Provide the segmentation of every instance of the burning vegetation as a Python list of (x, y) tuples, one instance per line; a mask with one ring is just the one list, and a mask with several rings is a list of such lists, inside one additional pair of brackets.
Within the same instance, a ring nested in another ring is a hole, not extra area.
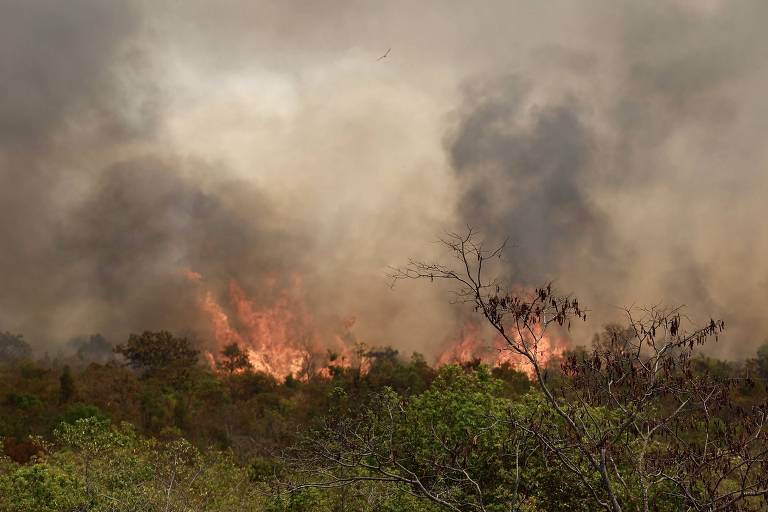
[[(187, 272), (200, 293), (199, 307), (211, 324), (217, 346), (204, 353), (210, 367), (200, 366), (200, 353), (189, 339), (164, 331), (136, 333), (114, 349), (126, 362), (93, 363), (72, 373), (69, 366), (16, 361), (30, 352), (22, 338), (4, 334), (5, 382), (13, 383), (0, 407), (13, 412), (12, 421), (0, 420), (8, 462), (0, 467), (0, 489), (14, 500), (5, 510), (26, 510), (29, 485), (49, 503), (102, 503), (128, 510), (132, 503), (153, 502), (155, 510), (173, 502), (180, 511), (191, 502), (196, 510), (310, 511), (332, 504), (332, 510), (472, 511), (511, 510), (638, 510), (763, 511), (768, 492), (768, 349), (741, 364), (712, 361), (698, 354), (699, 347), (718, 340), (726, 324), (713, 319), (698, 326), (690, 323), (678, 308), (627, 309), (626, 327), (608, 326), (589, 348), (570, 348), (567, 336), (573, 323), (586, 321), (587, 312), (575, 297), (560, 295), (550, 284), (530, 291), (487, 276), (503, 248), (487, 249), (473, 232), (449, 235), (442, 241), (456, 265), (412, 261), (391, 277), (451, 283), (454, 301), (472, 308), (480, 320), (469, 321), (431, 366), (416, 354), (407, 362), (393, 349), (371, 350), (353, 342), (351, 319), (328, 336), (307, 310), (299, 278), (284, 289), (268, 288), (273, 300), (259, 303), (232, 281), (225, 302), (218, 302), (200, 273)], [(28, 478), (27, 471), (72, 475), (72, 481)], [(141, 436), (129, 425), (111, 423), (110, 417), (138, 424)], [(138, 485), (115, 485), (129, 478)], [(39, 487), (56, 480), (55, 489)]]
[[(445, 350), (439, 354), (435, 361), (437, 366), (443, 366), (449, 364), (464, 364), (475, 361), (492, 367), (508, 366), (524, 373), (530, 378), (535, 378), (534, 369), (530, 362), (524, 357), (510, 348), (503, 337), (499, 335), (492, 335), (483, 336), (481, 325), (476, 321), (468, 321), (461, 330), (458, 338), (447, 341)], [(540, 335), (536, 347), (536, 357), (545, 366), (549, 365), (550, 361), (557, 361), (565, 353), (566, 348), (572, 344), (565, 339), (555, 338), (554, 334)]]
[[(188, 269), (186, 276), (199, 285), (199, 309), (209, 322), (214, 347), (203, 353), (211, 368), (218, 368), (220, 355), (235, 347), (242, 351), (250, 368), (280, 379), (290, 375), (294, 378), (306, 379), (314, 375), (329, 376), (328, 367), (357, 367), (365, 371), (366, 355), (371, 353), (363, 343), (358, 343), (352, 331), (356, 318), (350, 317), (337, 323), (335, 330), (321, 329), (304, 303), (304, 288), (300, 277), (295, 275), (287, 289), (277, 289), (274, 283), (266, 286), (272, 293), (272, 303), (262, 304), (249, 297), (241, 286), (234, 280), (230, 282), (225, 301), (218, 301), (212, 291), (204, 289), (204, 276)], [(432, 359), (436, 365), (480, 363), (495, 367), (507, 365), (533, 377), (533, 369), (529, 361), (509, 348), (501, 336), (483, 332), (481, 324), (470, 318), (460, 329), (458, 337), (445, 339), (441, 351)], [(537, 336), (536, 345), (537, 358), (544, 364), (562, 355), (569, 343), (565, 338), (556, 338), (551, 333), (544, 336)]]
[(318, 372), (327, 371), (322, 363), (329, 361), (338, 366), (349, 366), (353, 360), (353, 351), (351, 330), (354, 324), (354, 317), (339, 322), (339, 329), (335, 332), (324, 332), (318, 326), (312, 314), (307, 309), (304, 302), (304, 290), (301, 278), (295, 275), (287, 289), (277, 290), (274, 282), (266, 286), (273, 292), (271, 304), (259, 304), (248, 296), (241, 286), (234, 280), (230, 282), (225, 303), (219, 302), (212, 291), (204, 289), (204, 277), (190, 270), (187, 275), (201, 286), (198, 304), (202, 313), (209, 321), (214, 348), (206, 353), (206, 358), (215, 365), (215, 358), (230, 345), (240, 347), (245, 353), (252, 368), (278, 378), (289, 376), (304, 379)]

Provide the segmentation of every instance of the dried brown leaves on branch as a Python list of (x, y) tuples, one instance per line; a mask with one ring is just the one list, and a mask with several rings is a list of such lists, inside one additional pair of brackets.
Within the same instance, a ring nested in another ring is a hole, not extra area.
[[(560, 368), (547, 367), (547, 359), (540, 357), (539, 347), (551, 328), (569, 329), (574, 320), (586, 321), (588, 311), (573, 297), (558, 294), (550, 284), (531, 291), (508, 285), (500, 279), (487, 277), (490, 268), (500, 267), (505, 244), (487, 250), (471, 229), (464, 234), (450, 234), (441, 241), (452, 258), (451, 264), (410, 261), (406, 267), (392, 270), (392, 280), (423, 279), (451, 282), (454, 301), (471, 305), (504, 342), (507, 348), (529, 364), (542, 401), (535, 415), (508, 415), (509, 436), (524, 435), (526, 440), (534, 440), (549, 462), (571, 474), (599, 508), (615, 512), (626, 510), (650, 511), (662, 499), (682, 510), (709, 511), (742, 510), (764, 510), (768, 488), (768, 441), (764, 427), (768, 410), (765, 404), (743, 411), (732, 400), (734, 388), (745, 383), (734, 378), (695, 370), (696, 352), (703, 345), (718, 338), (726, 325), (713, 319), (702, 326), (694, 327), (678, 308), (625, 309), (627, 328), (609, 330), (591, 351), (573, 351), (562, 359)], [(339, 425), (332, 452), (323, 444), (312, 453), (325, 459), (326, 482), (336, 486), (367, 479), (397, 482), (450, 510), (482, 509), (482, 499), (463, 505), (445, 498), (451, 495), (448, 487), (435, 487), (443, 494), (429, 495), (422, 476), (412, 473), (412, 466), (402, 464), (407, 455), (394, 451), (379, 453), (382, 442), (370, 443), (370, 423), (363, 420)], [(464, 478), (436, 465), (431, 479), (455, 480), (459, 496), (474, 488), (480, 498), (484, 489), (466, 473)], [(347, 470), (347, 481), (328, 467)]]
[[(501, 258), (506, 243), (487, 250), (470, 228), (463, 234), (450, 234), (441, 241), (457, 264), (451, 265), (413, 261), (392, 273), (393, 279), (451, 280), (457, 287), (453, 292), (461, 302), (470, 302), (505, 341), (509, 349), (523, 356), (532, 366), (537, 385), (566, 428), (549, 431), (529, 425), (517, 425), (538, 435), (542, 443), (591, 490), (597, 502), (607, 510), (622, 511), (622, 502), (639, 503), (643, 510), (649, 510), (649, 496), (656, 487), (677, 495), (691, 510), (728, 510), (755, 505), (744, 498), (767, 495), (768, 487), (764, 406), (751, 411), (736, 411), (730, 397), (734, 381), (692, 371), (691, 364), (697, 348), (718, 336), (726, 328), (723, 321), (710, 320), (705, 326), (686, 329), (686, 319), (679, 309), (654, 308), (625, 311), (629, 328), (611, 340), (607, 350), (594, 350), (592, 354), (570, 355), (561, 363), (564, 377), (555, 385), (548, 383), (536, 347), (552, 324), (569, 327), (573, 319), (587, 320), (587, 312), (575, 298), (556, 294), (551, 285), (518, 294), (508, 293), (500, 280), (486, 278), (487, 263)], [(599, 473), (601, 486), (596, 487), (591, 476)]]
[(539, 374), (544, 369), (539, 348), (547, 330), (554, 325), (569, 329), (573, 320), (586, 321), (588, 311), (581, 306), (576, 298), (558, 295), (551, 284), (532, 290), (509, 285), (498, 277), (488, 278), (488, 268), (500, 261), (506, 247), (506, 242), (487, 250), (470, 227), (465, 234), (450, 233), (440, 241), (454, 261), (452, 265), (411, 260), (406, 267), (393, 269), (390, 275), (393, 282), (410, 279), (423, 279), (448, 281), (457, 286), (451, 290), (456, 302), (471, 304), (475, 312), (480, 313), (506, 343), (507, 348), (529, 362), (535, 373)]

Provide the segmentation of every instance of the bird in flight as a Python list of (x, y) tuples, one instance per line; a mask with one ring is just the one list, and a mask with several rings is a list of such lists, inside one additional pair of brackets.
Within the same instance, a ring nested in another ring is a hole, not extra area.
[(391, 50), (391, 48), (388, 48), (384, 54), (377, 59), (377, 61), (379, 61), (387, 57), (389, 54)]

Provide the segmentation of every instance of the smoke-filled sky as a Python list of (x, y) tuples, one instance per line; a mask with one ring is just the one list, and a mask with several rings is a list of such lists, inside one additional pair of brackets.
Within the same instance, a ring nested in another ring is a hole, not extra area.
[(511, 238), (510, 272), (519, 283), (537, 285), (553, 279), (560, 290), (577, 294), (595, 313), (588, 332), (619, 315), (617, 306), (635, 304), (686, 304), (692, 318), (723, 317), (732, 328), (719, 353), (744, 356), (768, 336), (768, 155), (763, 141), (768, 133), (768, 3), (761, 0), (618, 1), (331, 1), (325, 2), (161, 0), (0, 0), (0, 329), (24, 333), (33, 344), (54, 346), (80, 334), (102, 332), (115, 342), (134, 331), (165, 328), (207, 334), (197, 303), (201, 284), (185, 278), (186, 269), (200, 273), (203, 285), (223, 297), (232, 278), (257, 300), (268, 304), (276, 282), (302, 277), (308, 307), (318, 319), (356, 318), (355, 336), (371, 345), (391, 344), (404, 351), (430, 352), (457, 329), (457, 314), (442, 291), (420, 282), (387, 287), (387, 266), (441, 255), (435, 240), (442, 232), (470, 224), (491, 239)]

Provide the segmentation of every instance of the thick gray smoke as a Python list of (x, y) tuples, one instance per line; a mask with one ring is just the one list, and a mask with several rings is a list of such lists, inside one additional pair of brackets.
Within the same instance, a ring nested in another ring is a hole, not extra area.
[(76, 167), (80, 152), (86, 151), (75, 132), (90, 125), (106, 139), (110, 132), (128, 131), (128, 124), (111, 102), (117, 93), (110, 69), (113, 61), (137, 29), (139, 19), (136, 10), (121, 4), (108, 5), (96, 1), (52, 2), (19, 2), (3, 2), (0, 24), (0, 80), (3, 90), (0, 100), (0, 236), (3, 248), (0, 252), (0, 321), (6, 329), (27, 330), (32, 335), (47, 335), (59, 310), (70, 301), (69, 289), (76, 284), (55, 240), (70, 192), (85, 175)]
[(527, 86), (517, 77), (506, 77), (465, 89), (466, 105), (457, 131), (450, 140), (451, 161), (464, 187), (458, 206), (462, 218), (472, 226), (488, 227), (485, 234), (490, 240), (511, 239), (512, 277), (529, 283), (557, 279), (563, 269), (555, 265), (557, 258), (580, 259), (585, 255), (599, 255), (611, 262), (616, 261), (610, 244), (611, 228), (608, 217), (589, 199), (591, 172), (594, 164), (595, 136), (574, 105), (562, 104), (541, 105), (531, 112), (526, 109)]
[[(463, 187), (458, 207), (462, 220), (486, 228), (492, 238), (512, 237), (512, 276), (532, 285), (554, 280), (561, 288), (579, 294), (596, 310), (598, 322), (615, 319), (620, 306), (658, 304), (685, 305), (691, 317), (700, 321), (710, 315), (727, 318), (733, 330), (722, 352), (734, 354), (762, 340), (768, 324), (762, 310), (767, 293), (765, 261), (748, 247), (764, 247), (767, 232), (745, 217), (746, 211), (764, 211), (756, 196), (766, 192), (765, 158), (754, 126), (764, 125), (765, 98), (754, 93), (766, 78), (766, 55), (760, 43), (765, 37), (757, 19), (766, 14), (765, 4), (756, 1), (702, 5), (665, 4), (663, 10), (620, 3), (595, 12), (593, 22), (614, 18), (618, 35), (610, 48), (585, 53), (552, 47), (538, 53), (541, 60), (513, 75), (469, 79), (447, 145), (453, 167)], [(579, 93), (586, 84), (593, 94)]]
[(441, 253), (433, 241), (443, 230), (471, 224), (492, 239), (511, 237), (510, 277), (528, 285), (554, 280), (561, 289), (578, 295), (595, 310), (596, 324), (617, 318), (617, 305), (657, 303), (687, 304), (692, 317), (724, 316), (733, 330), (722, 352), (737, 355), (764, 339), (768, 326), (762, 305), (768, 297), (768, 233), (763, 224), (768, 179), (762, 137), (768, 128), (766, 3), (755, 0), (639, 2), (484, 2), (480, 8), (465, 2), (324, 2), (320, 8), (284, 2), (196, 1), (0, 0), (0, 241), (0, 329), (24, 333), (36, 346), (53, 346), (77, 335), (99, 332), (118, 342), (131, 331), (165, 328), (211, 335), (197, 304), (201, 287), (184, 276), (188, 269), (200, 274), (205, 287), (225, 303), (227, 285), (236, 279), (255, 300), (268, 303), (273, 289), (263, 283), (304, 277), (307, 306), (320, 320), (356, 317), (355, 336), (371, 345), (392, 344), (403, 350), (430, 352), (457, 329), (456, 316), (442, 292), (423, 283), (387, 289), (386, 268), (413, 258), (433, 259)]
[(80, 0), (73, 2), (6, 2), (0, 28), (0, 82), (4, 83), (0, 107), (0, 188), (2, 252), (0, 256), (0, 323), (4, 328), (26, 333), (37, 347), (60, 342), (80, 332), (102, 332), (116, 337), (143, 329), (194, 330), (204, 328), (193, 288), (185, 276), (185, 268), (207, 274), (220, 290), (234, 276), (249, 282), (249, 273), (285, 272), (282, 261), (298, 264), (300, 257), (294, 250), (301, 228), (282, 232), (267, 199), (254, 186), (239, 179), (218, 179), (207, 185), (201, 176), (222, 171), (153, 146), (168, 98), (164, 98), (141, 42), (143, 15), (138, 4)]

